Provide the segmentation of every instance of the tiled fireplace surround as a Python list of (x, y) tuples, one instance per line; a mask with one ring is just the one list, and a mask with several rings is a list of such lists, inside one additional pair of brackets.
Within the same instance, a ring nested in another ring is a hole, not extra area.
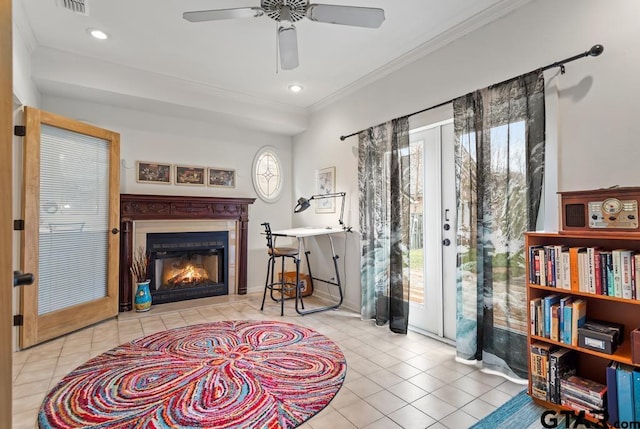
[(119, 308), (120, 312), (132, 310), (133, 285), (129, 269), (134, 249), (146, 243), (146, 233), (167, 232), (227, 231), (229, 243), (228, 250), (228, 279), (229, 293), (243, 295), (247, 293), (247, 255), (248, 205), (254, 202), (254, 198), (231, 198), (128, 194), (121, 194), (120, 199), (120, 265)]

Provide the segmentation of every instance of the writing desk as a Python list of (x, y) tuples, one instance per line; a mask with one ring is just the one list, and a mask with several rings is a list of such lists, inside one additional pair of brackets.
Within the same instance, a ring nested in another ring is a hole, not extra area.
[(328, 284), (337, 287), (339, 294), (339, 302), (335, 303), (331, 305), (304, 310), (298, 308), (299, 301), (301, 300), (300, 291), (296, 286), (295, 305), (296, 312), (302, 315), (324, 311), (338, 308), (342, 303), (344, 298), (341, 283), (337, 261), (339, 257), (335, 252), (333, 241), (333, 235), (347, 232), (341, 228), (321, 227), (303, 227), (274, 231), (271, 232), (274, 237), (289, 237), (298, 239), (298, 252), (304, 247), (304, 239), (310, 237), (327, 236), (329, 240), (332, 258), (335, 271), (335, 281), (328, 280), (315, 277), (312, 274), (309, 258), (310, 251), (304, 250), (310, 282), (311, 290), (314, 291), (314, 280)]

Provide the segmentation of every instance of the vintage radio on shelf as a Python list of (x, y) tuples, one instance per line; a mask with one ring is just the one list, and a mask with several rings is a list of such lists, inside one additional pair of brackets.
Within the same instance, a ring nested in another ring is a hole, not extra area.
[(640, 187), (621, 187), (582, 191), (557, 192), (560, 196), (560, 209), (561, 227), (559, 232), (584, 232), (613, 231), (633, 233), (640, 235), (638, 208), (640, 197)]

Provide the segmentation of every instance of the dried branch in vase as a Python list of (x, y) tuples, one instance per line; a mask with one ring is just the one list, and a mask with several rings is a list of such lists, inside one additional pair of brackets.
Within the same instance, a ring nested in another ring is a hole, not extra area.
[(149, 256), (144, 247), (140, 246), (137, 249), (132, 259), (132, 264), (130, 270), (133, 276), (135, 281), (138, 283), (144, 282), (148, 280), (148, 272)]

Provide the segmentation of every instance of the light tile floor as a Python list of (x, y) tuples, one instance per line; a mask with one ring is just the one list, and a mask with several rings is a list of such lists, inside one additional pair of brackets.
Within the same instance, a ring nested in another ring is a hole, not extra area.
[[(467, 428), (525, 388), (498, 376), (485, 374), (476, 368), (456, 362), (454, 347), (411, 331), (407, 336), (391, 333), (387, 326), (378, 327), (371, 321), (361, 321), (359, 314), (342, 309), (300, 316), (292, 309), (292, 302), (288, 302), (284, 317), (279, 317), (279, 305), (267, 302), (264, 313), (260, 311), (261, 294), (250, 295), (217, 297), (152, 306), (148, 313), (126, 312), (117, 317), (23, 351), (15, 352), (13, 356), (13, 429), (35, 428), (38, 409), (46, 393), (66, 374), (92, 357), (135, 338), (171, 328), (222, 320), (280, 320), (307, 326), (328, 336), (340, 346), (347, 360), (347, 375), (342, 388), (326, 408), (300, 427), (304, 429), (392, 429), (397, 428), (412, 429)], [(306, 305), (314, 305), (311, 299), (305, 299)]]

